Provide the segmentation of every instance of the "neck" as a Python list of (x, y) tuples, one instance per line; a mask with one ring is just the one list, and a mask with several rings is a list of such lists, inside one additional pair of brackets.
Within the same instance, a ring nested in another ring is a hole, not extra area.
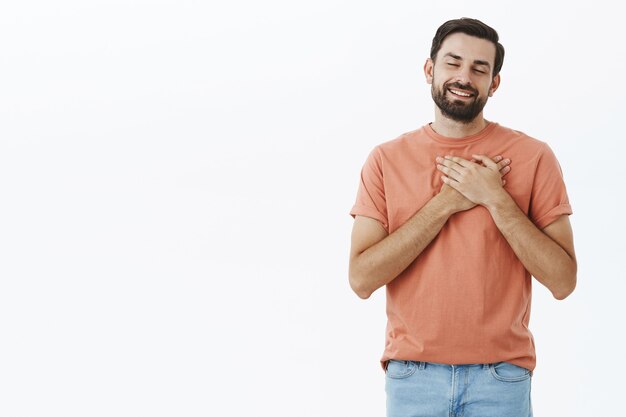
[(443, 136), (453, 138), (461, 138), (475, 134), (483, 130), (489, 123), (488, 121), (483, 118), (482, 112), (473, 120), (469, 123), (466, 124), (455, 121), (444, 116), (439, 108), (435, 105), (435, 120), (431, 125), (432, 129), (437, 133)]

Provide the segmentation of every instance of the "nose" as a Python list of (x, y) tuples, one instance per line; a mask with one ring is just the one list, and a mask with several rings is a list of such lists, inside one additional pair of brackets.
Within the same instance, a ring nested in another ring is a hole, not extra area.
[(466, 89), (471, 90), (476, 92), (477, 90), (476, 86), (475, 86), (470, 77), (470, 69), (464, 69), (462, 66), (454, 75), (452, 79), (447, 84), (456, 84), (461, 88), (465, 87)]
[(460, 83), (465, 85), (467, 84), (471, 84), (470, 73), (470, 68), (462, 65), (463, 66), (459, 67), (457, 72), (454, 78), (454, 80)]

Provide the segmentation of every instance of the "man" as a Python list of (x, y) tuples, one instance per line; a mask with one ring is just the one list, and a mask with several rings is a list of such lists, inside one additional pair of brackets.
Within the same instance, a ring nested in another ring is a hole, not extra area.
[(499, 87), (504, 51), (495, 30), (476, 19), (463, 18), (445, 22), (437, 31), (423, 70), (435, 104), (435, 121), (374, 147), (363, 166), (356, 201), (349, 214), (354, 217), (349, 268), (349, 283), (357, 295), (365, 300), (377, 289), (386, 285), (387, 321), (385, 349), (380, 362), (386, 374), (387, 415), (394, 416), (532, 417), (530, 386), (536, 362), (534, 340), (529, 328), (532, 275), (560, 301), (575, 289), (577, 265), (568, 215), (572, 214), (560, 166), (548, 144), (483, 118), (483, 106)]

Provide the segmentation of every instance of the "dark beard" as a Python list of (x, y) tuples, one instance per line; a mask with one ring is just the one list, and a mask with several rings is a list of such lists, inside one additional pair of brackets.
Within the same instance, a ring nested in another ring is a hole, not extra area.
[[(482, 111), (487, 101), (487, 97), (483, 100), (478, 96), (478, 92), (473, 88), (456, 83), (444, 84), (441, 89), (435, 89), (434, 81), (431, 87), (431, 94), (435, 103), (440, 109), (444, 116), (458, 122), (467, 124), (474, 120), (478, 114)], [(472, 100), (467, 102), (460, 100), (449, 100), (446, 94), (451, 87), (456, 87), (460, 89), (473, 92)]]

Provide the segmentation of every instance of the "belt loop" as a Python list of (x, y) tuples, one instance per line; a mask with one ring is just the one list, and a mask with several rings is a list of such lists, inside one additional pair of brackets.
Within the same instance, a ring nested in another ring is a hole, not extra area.
[(419, 361), (419, 370), (423, 370), (425, 367), (426, 363), (423, 361)]
[(483, 369), (486, 370), (490, 369), (489, 368), (489, 363), (484, 363), (483, 365)]

